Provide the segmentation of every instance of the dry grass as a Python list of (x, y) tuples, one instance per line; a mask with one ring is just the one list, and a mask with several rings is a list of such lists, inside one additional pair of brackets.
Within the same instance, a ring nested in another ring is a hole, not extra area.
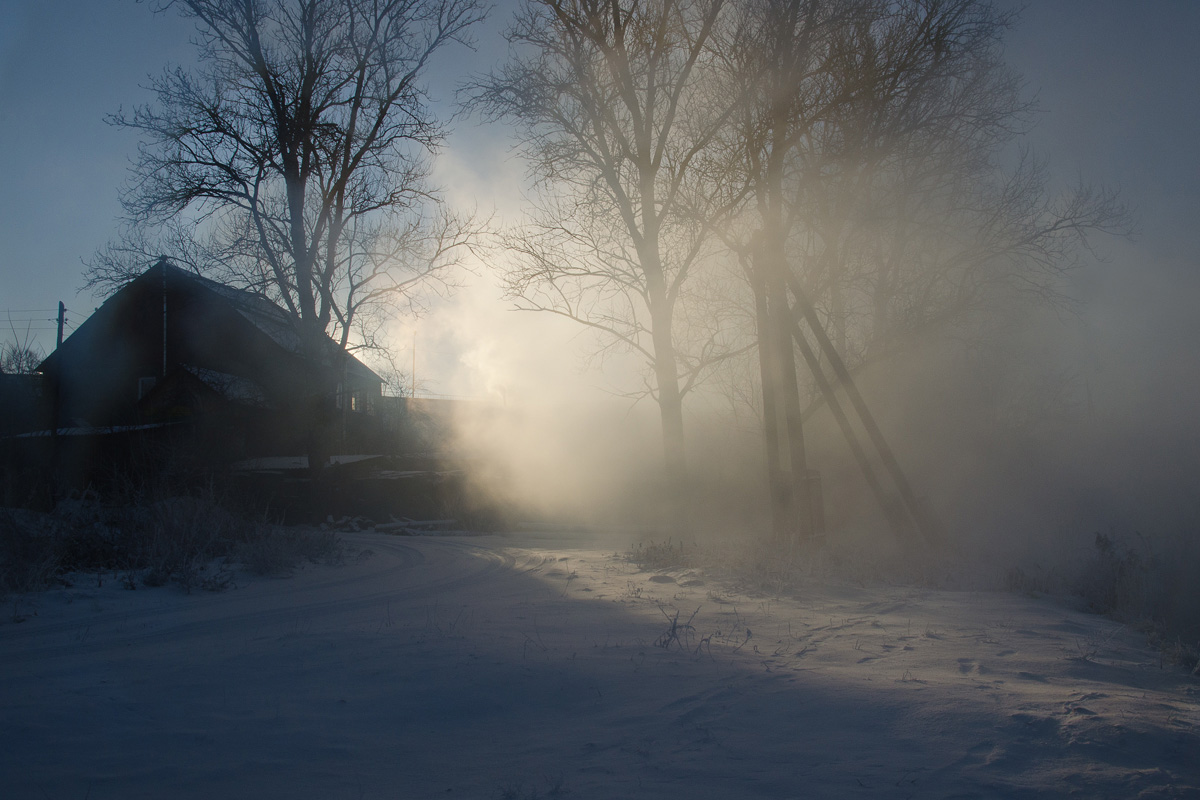
[(818, 562), (795, 548), (780, 547), (762, 538), (748, 537), (724, 543), (686, 545), (671, 539), (637, 543), (626, 555), (626, 559), (646, 571), (697, 570), (712, 579), (749, 593), (783, 593), (796, 586), (815, 569), (822, 568), (824, 561)]
[(284, 574), (305, 563), (337, 563), (343, 559), (342, 542), (334, 533), (305, 529), (294, 529), (238, 517), (209, 494), (194, 495), (153, 498), (120, 498), (106, 503), (93, 496), (64, 501), (50, 514), (13, 509), (0, 509), (0, 597), (21, 597), (67, 580), (73, 573), (95, 573), (100, 581), (105, 574), (115, 574), (125, 587), (177, 585), (189, 592), (194, 589), (219, 590), (233, 585), (233, 569), (240, 565), (253, 574)]
[(344, 561), (344, 548), (340, 539), (334, 532), (299, 528), (268, 527), (258, 535), (242, 542), (235, 552), (235, 558), (250, 572), (257, 575), (271, 575), (286, 574), (302, 563), (315, 563), (336, 564)]
[(669, 538), (663, 542), (650, 541), (637, 543), (627, 554), (627, 559), (644, 570), (666, 570), (692, 566), (692, 562), (698, 554), (696, 548), (686, 550), (682, 542), (674, 542)]

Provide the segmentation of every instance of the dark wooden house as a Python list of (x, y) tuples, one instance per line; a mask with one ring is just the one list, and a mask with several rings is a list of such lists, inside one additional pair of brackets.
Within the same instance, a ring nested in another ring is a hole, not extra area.
[[(265, 455), (303, 455), (308, 452), (312, 423), (313, 372), (302, 349), (296, 326), (286, 310), (257, 295), (229, 287), (178, 268), (164, 259), (112, 295), (41, 364), (44, 396), (48, 397), (57, 438), (133, 436), (141, 442), (225, 462)], [(325, 421), (332, 454), (374, 452), (381, 446), (378, 419), (382, 382), (379, 376), (329, 339), (327, 359), (339, 376), (332, 420)], [(92, 450), (106, 445), (93, 441)]]

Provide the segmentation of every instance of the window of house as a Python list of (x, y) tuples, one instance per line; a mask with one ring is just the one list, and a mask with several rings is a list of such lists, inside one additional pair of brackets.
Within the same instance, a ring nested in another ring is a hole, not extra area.
[(139, 402), (156, 386), (158, 378), (151, 376), (149, 377), (139, 377), (137, 384), (137, 398)]

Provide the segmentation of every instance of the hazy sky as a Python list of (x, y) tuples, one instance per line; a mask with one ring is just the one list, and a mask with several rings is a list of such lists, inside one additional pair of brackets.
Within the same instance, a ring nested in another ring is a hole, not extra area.
[[(1195, 231), (1200, 214), (1200, 159), (1195, 138), (1200, 127), (1200, 51), (1193, 40), (1200, 27), (1200, 2), (1047, 1), (1032, 3), (1009, 38), (1010, 60), (1040, 97), (1044, 113), (1032, 141), (1062, 180), (1083, 179), (1120, 187), (1137, 212), (1139, 236), (1134, 242), (1102, 243), (1110, 263), (1091, 272), (1083, 288), (1093, 302), (1093, 322), (1114, 339), (1130, 325), (1151, 341), (1165, 340), (1186, 366), (1200, 337), (1195, 305), (1200, 248)], [(0, 0), (0, 242), (0, 312), (48, 311), (64, 300), (72, 323), (80, 322), (99, 301), (80, 290), (84, 260), (114, 234), (120, 212), (116, 194), (138, 142), (133, 134), (104, 124), (105, 114), (146, 101), (145, 80), (169, 62), (190, 60), (189, 25), (174, 14), (152, 14), (146, 4), (127, 0)], [(472, 122), (459, 122), (438, 175), (456, 200), (491, 205), (494, 185), (510, 187), (521, 166), (506, 159), (508, 143), (500, 133), (471, 129)], [(497, 313), (493, 326), (510, 332), (480, 346), (455, 341), (452, 322), (441, 325), (418, 369), (436, 391), (479, 392), (486, 387), (470, 372), (497, 351), (527, 350), (517, 342), (537, 329), (537, 323)], [(481, 53), (444, 58), (437, 82), (450, 87), (457, 77), (447, 70), (481, 69), (504, 48), (496, 33), (508, 12), (503, 6), (481, 37)], [(461, 302), (483, 306), (495, 296), (482, 285)], [(42, 321), (42, 346), (53, 346), (52, 322)]]

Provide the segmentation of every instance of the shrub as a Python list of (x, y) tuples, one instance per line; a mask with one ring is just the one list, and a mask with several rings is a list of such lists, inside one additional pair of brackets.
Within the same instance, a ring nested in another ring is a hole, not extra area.
[(334, 564), (344, 561), (344, 548), (340, 539), (333, 532), (317, 530), (276, 528), (261, 531), (258, 535), (243, 542), (236, 551), (236, 559), (251, 573), (259, 575), (283, 574), (289, 572), (302, 562)]
[(1125, 538), (1097, 533), (1094, 540), (1094, 550), (1074, 588), (1091, 610), (1137, 626), (1148, 632), (1151, 643), (1159, 649), (1165, 661), (1195, 669), (1200, 655), (1200, 596), (1194, 590), (1194, 574), (1200, 563), (1200, 551), (1194, 538), (1185, 535), (1174, 541), (1164, 536), (1157, 540), (1155, 548), (1141, 535)]
[(0, 512), (0, 594), (20, 594), (48, 587), (57, 575), (73, 572), (119, 572), (126, 587), (160, 586), (172, 581), (190, 592), (194, 587), (215, 590), (232, 586), (231, 564), (240, 562), (254, 574), (279, 574), (304, 563), (338, 563), (342, 558), (342, 542), (334, 533), (292, 528), (245, 520), (229, 512), (209, 492), (191, 496), (125, 497), (106, 504), (90, 495), (61, 502), (52, 514), (13, 510)]
[(1094, 612), (1136, 620), (1148, 615), (1147, 576), (1146, 557), (1129, 544), (1108, 535), (1097, 533), (1094, 542), (1094, 551), (1090, 567), (1085, 572), (1078, 583), (1077, 590)]
[(43, 531), (27, 531), (27, 527), (14, 511), (0, 510), (0, 595), (21, 594), (46, 588), (51, 585), (60, 568), (61, 561), (54, 537)]

